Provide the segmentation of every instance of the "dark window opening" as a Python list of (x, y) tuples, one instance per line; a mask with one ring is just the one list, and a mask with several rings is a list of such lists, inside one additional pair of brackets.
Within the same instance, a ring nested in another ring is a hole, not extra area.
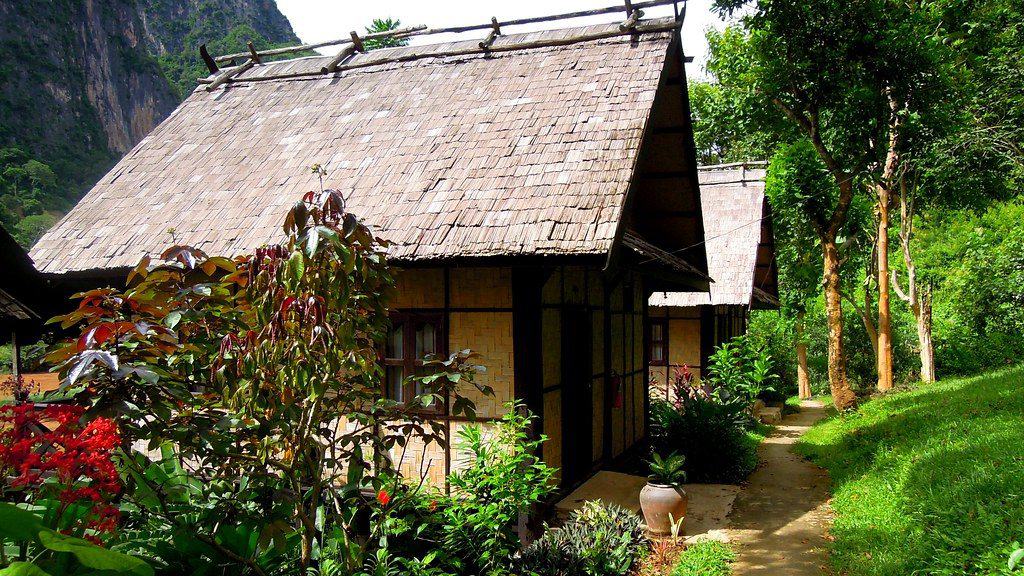
[(668, 321), (664, 318), (649, 319), (649, 332), (648, 336), (649, 350), (649, 361), (651, 365), (660, 366), (666, 365), (668, 360), (667, 356), (668, 350)]
[[(442, 314), (416, 314), (395, 312), (391, 314), (391, 326), (387, 334), (382, 361), (385, 371), (385, 393), (387, 397), (403, 404), (410, 402), (413, 398), (428, 391), (417, 382), (408, 381), (409, 376), (427, 376), (436, 369), (424, 365), (424, 360), (428, 355), (439, 356), (445, 354), (442, 335)], [(436, 403), (432, 407), (433, 411), (439, 411), (444, 408)]]

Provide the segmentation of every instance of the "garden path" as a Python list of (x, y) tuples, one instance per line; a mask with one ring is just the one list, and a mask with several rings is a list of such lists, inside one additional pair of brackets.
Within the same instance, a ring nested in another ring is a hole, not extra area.
[(736, 551), (736, 561), (733, 565), (733, 574), (737, 576), (767, 575), (778, 576), (815, 576), (827, 573), (826, 532), (831, 520), (829, 505), (828, 478), (826, 472), (795, 454), (791, 450), (797, 439), (811, 426), (825, 416), (825, 407), (820, 401), (803, 401), (801, 405), (801, 412), (787, 416), (766, 439), (759, 448), (761, 463), (737, 498), (729, 518), (727, 536)]

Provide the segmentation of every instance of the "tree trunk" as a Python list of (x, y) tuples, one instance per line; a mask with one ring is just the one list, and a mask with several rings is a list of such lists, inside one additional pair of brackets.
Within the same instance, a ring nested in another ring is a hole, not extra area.
[(797, 358), (797, 369), (798, 391), (800, 400), (810, 399), (812, 395), (809, 379), (809, 372), (807, 364), (807, 345), (804, 339), (805, 319), (805, 311), (800, 311), (797, 316), (795, 346)]
[(846, 361), (843, 340), (843, 323), (840, 268), (838, 251), (834, 238), (823, 238), (824, 267), (823, 278), (828, 329), (828, 370), (830, 387), (834, 404), (837, 410), (843, 411), (853, 407), (857, 400), (847, 380)]
[(921, 371), (921, 381), (925, 383), (932, 383), (936, 381), (935, 368), (934, 347), (932, 339), (932, 305), (930, 288), (926, 287), (921, 294), (919, 309), (916, 319), (920, 349)]
[(890, 305), (890, 285), (888, 256), (889, 252), (889, 225), (890, 192), (887, 184), (876, 186), (878, 197), (879, 219), (876, 239), (877, 247), (877, 255), (878, 287), (879, 293), (878, 306), (877, 347), (876, 352), (878, 377), (877, 388), (881, 393), (891, 390), (893, 385), (892, 343)]
[(932, 338), (932, 308), (931, 291), (929, 287), (921, 288), (917, 280), (916, 269), (910, 245), (913, 232), (913, 207), (912, 186), (908, 184), (905, 174), (900, 180), (900, 225), (899, 234), (904, 263), (907, 271), (907, 290), (901, 289), (896, 272), (892, 270), (892, 286), (899, 297), (907, 303), (916, 320), (921, 367), (920, 380), (925, 383), (931, 383), (936, 381), (934, 354), (934, 346)]

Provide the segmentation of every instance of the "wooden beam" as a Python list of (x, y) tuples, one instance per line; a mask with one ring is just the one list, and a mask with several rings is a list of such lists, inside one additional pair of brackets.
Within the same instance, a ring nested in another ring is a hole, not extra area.
[(340, 50), (330, 62), (325, 66), (321, 68), (321, 73), (325, 74), (337, 72), (341, 63), (354, 54), (357, 49), (354, 44), (348, 44)]
[(484, 40), (479, 43), (479, 47), (484, 50), (488, 50), (495, 40), (501, 33), (500, 27), (496, 17), (492, 17), (492, 29)]
[[(492, 23), (436, 28), (428, 28), (424, 25), (390, 31), (368, 34), (362, 37), (362, 40), (386, 38), (405, 38), (416, 36), (484, 30), (493, 27)], [(525, 18), (503, 22), (505, 27), (584, 17), (605, 14), (614, 14), (624, 10), (623, 4), (608, 7), (546, 16)], [(351, 42), (349, 38), (259, 51), (260, 57), (304, 51), (327, 46), (346, 44)], [(633, 10), (640, 10), (660, 6), (672, 5), (677, 0), (648, 0), (643, 2), (634, 3), (630, 5), (631, 10), (627, 14), (631, 14)], [(234, 58), (245, 57), (249, 56), (248, 52), (242, 52), (215, 57), (216, 62), (227, 62)]]
[[(337, 71), (356, 69), (390, 63), (397, 63), (413, 61), (425, 58), (435, 58), (454, 57), (485, 53), (519, 51), (547, 47), (567, 46), (583, 42), (592, 41), (639, 33), (653, 33), (674, 30), (679, 26), (675, 21), (659, 24), (639, 25), (633, 30), (614, 29), (561, 38), (547, 38), (497, 45), (482, 50), (477, 44), (470, 47), (445, 50), (406, 53), (391, 57), (365, 59), (345, 65), (339, 65)], [(312, 77), (322, 75), (322, 70), (279, 74), (270, 74), (254, 78), (249, 78), (245, 81), (262, 81)], [(198, 79), (200, 84), (210, 84), (218, 80)], [(226, 81), (237, 75), (233, 73)]]
[(255, 61), (249, 60), (241, 65), (225, 70), (218, 76), (211, 81), (209, 81), (209, 85), (205, 88), (207, 92), (211, 92), (220, 86), (226, 83), (236, 76), (250, 69), (255, 65)]
[(206, 44), (202, 44), (199, 49), (201, 57), (208, 69), (211, 74), (216, 74), (219, 70), (219, 68), (214, 60), (209, 53)]
[[(346, 44), (351, 44), (351, 37), (326, 41), (264, 50), (258, 52), (260, 57), (273, 56), (311, 50), (322, 47)], [(428, 26), (418, 25), (394, 30), (366, 34), (361, 38), (364, 40), (388, 38), (403, 38), (414, 32), (426, 30)], [(250, 56), (249, 52), (240, 52), (218, 56), (214, 59), (218, 63), (228, 62), (233, 59)]]
[(258, 64), (262, 62), (260, 56), (256, 50), (252, 41), (247, 42), (247, 47), (249, 51), (250, 55), (250, 60)]
[(635, 30), (637, 24), (639, 20), (643, 15), (643, 12), (639, 10), (634, 10), (629, 16), (626, 21), (622, 22), (619, 26), (620, 30), (626, 31), (628, 30), (630, 31)]
[(351, 31), (350, 34), (351, 42), (357, 51), (362, 52), (366, 52), (366, 49), (363, 43), (363, 41), (359, 36), (356, 31)]

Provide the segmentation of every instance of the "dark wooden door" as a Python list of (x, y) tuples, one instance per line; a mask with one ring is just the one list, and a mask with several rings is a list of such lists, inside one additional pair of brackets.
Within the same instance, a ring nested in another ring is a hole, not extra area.
[(582, 481), (589, 475), (592, 463), (593, 404), (592, 380), (592, 346), (590, 313), (583, 307), (565, 307), (562, 312), (561, 334), (562, 382), (562, 486), (572, 486)]

